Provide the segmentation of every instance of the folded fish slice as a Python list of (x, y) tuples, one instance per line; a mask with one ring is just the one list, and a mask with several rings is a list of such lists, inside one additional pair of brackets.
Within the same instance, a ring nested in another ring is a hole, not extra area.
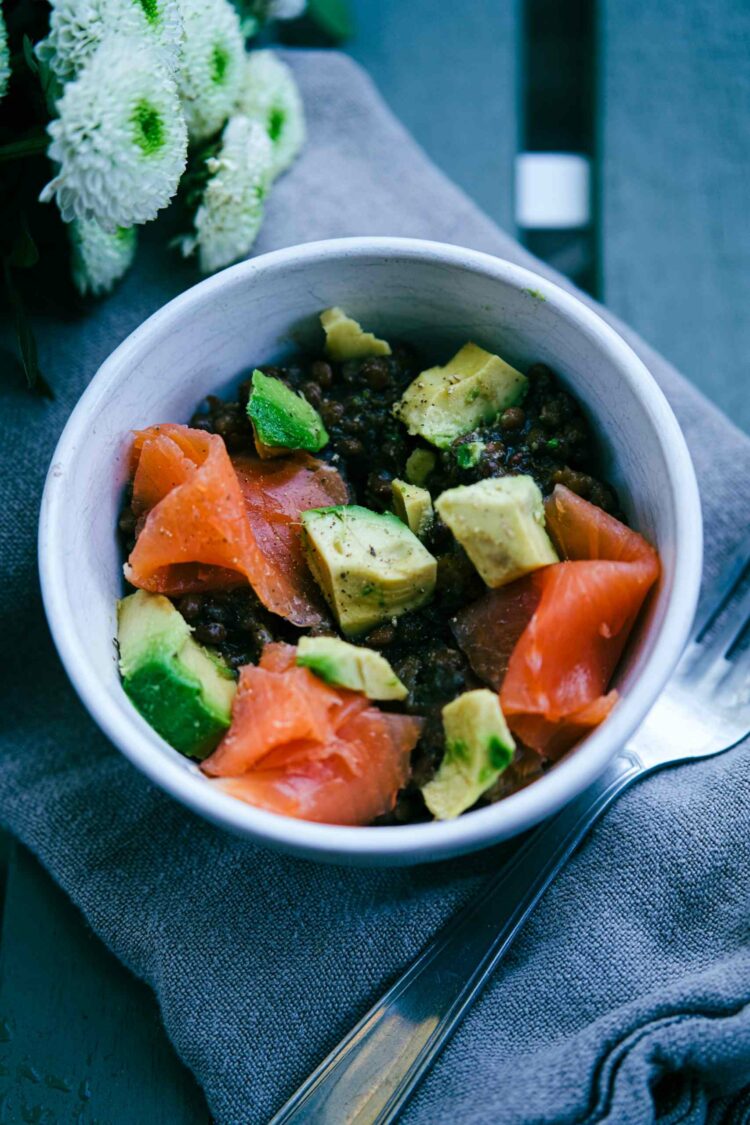
[(393, 807), (398, 791), (408, 781), (410, 754), (420, 736), (421, 719), (382, 712), (363, 695), (327, 685), (307, 669), (295, 666), (296, 648), (287, 644), (273, 643), (265, 646), (259, 665), (243, 667), (233, 709), (232, 724), (219, 747), (200, 767), (226, 792), (259, 807), (292, 816), (329, 823), (365, 825)]
[(467, 657), (474, 672), (482, 680), (497, 690), (501, 687), (513, 651), (520, 637), (527, 626), (539, 602), (540, 592), (533, 584), (533, 575), (528, 575), (499, 588), (488, 590), (476, 601), (461, 609), (451, 621), (451, 628), (459, 645)]
[[(299, 750), (300, 744), (311, 747), (310, 756), (314, 754), (314, 747), (326, 745), (335, 733), (333, 718), (340, 706), (338, 694), (303, 668), (291, 668), (285, 671), (271, 671), (266, 668), (247, 665), (241, 669), (238, 687), (233, 706), (231, 726), (214, 753), (202, 765), (203, 771), (212, 776), (235, 776), (261, 765), (266, 757), (275, 750), (283, 751), (290, 745)], [(277, 764), (283, 764), (283, 754)]]
[(134, 469), (132, 507), (137, 516), (144, 516), (162, 500), (169, 492), (190, 480), (197, 470), (197, 463), (195, 458), (185, 454), (178, 444), (167, 434), (156, 433), (147, 443), (147, 456), (140, 455)]
[(134, 509), (140, 518), (137, 540), (124, 572), (133, 586), (177, 597), (183, 593), (232, 588), (249, 582), (266, 608), (302, 626), (319, 624), (326, 617), (320, 596), (302, 562), (299, 525), (300, 511), (346, 497), (346, 488), (336, 472), (311, 458), (293, 457), (269, 470), (251, 458), (238, 458), (239, 470), (234, 466), (220, 437), (174, 424), (166, 424), (136, 433), (132, 456)]
[(558, 548), (568, 561), (539, 570), (531, 579), (540, 599), (510, 658), (499, 696), (512, 731), (528, 745), (549, 757), (557, 757), (608, 714), (618, 696), (606, 690), (648, 591), (658, 578), (660, 568), (657, 553), (642, 537), (612, 517), (559, 485), (546, 503), (547, 526)]
[(547, 528), (561, 555), (568, 560), (602, 560), (638, 564), (652, 583), (659, 576), (660, 567), (657, 552), (642, 536), (617, 519), (560, 484), (545, 501), (545, 516)]
[(505, 714), (540, 713), (554, 722), (579, 711), (605, 692), (619, 660), (633, 624), (649, 586), (640, 570), (629, 564), (582, 560), (557, 564), (536, 573), (532, 579), (540, 595), (539, 603), (512, 653), (501, 690), (501, 700)]
[(300, 762), (283, 769), (253, 770), (240, 777), (215, 780), (213, 784), (235, 797), (262, 809), (315, 822), (355, 826), (366, 825), (393, 808), (398, 791), (405, 785), (409, 775), (409, 756), (419, 736), (420, 721), (411, 717), (385, 714), (370, 706), (342, 727), (329, 754), (307, 762)]
[(550, 720), (541, 714), (521, 713), (512, 716), (512, 729), (516, 737), (527, 746), (535, 749), (551, 760), (556, 760), (595, 728), (608, 716), (618, 699), (618, 692), (613, 690), (605, 695), (598, 696), (593, 702), (578, 710), (556, 720)]
[(272, 559), (310, 610), (315, 612), (319, 622), (328, 616), (324, 601), (306, 563), (302, 549), (300, 515), (304, 510), (347, 502), (348, 494), (346, 486), (336, 470), (303, 453), (297, 453), (284, 458), (270, 461), (244, 455), (234, 456), (232, 462), (244, 497), (248, 518), (257, 542), (266, 557)]

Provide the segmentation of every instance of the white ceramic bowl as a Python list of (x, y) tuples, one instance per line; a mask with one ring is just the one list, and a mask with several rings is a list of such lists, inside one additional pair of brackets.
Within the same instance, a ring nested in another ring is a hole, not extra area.
[[(74, 687), (101, 728), (134, 765), (175, 798), (220, 826), (294, 853), (323, 860), (372, 865), (409, 864), (469, 852), (521, 832), (560, 808), (589, 784), (638, 726), (667, 680), (684, 645), (696, 603), (701, 567), (700, 505), (691, 461), (676, 419), (648, 371), (618, 335), (584, 305), (544, 279), (497, 258), (448, 245), (391, 238), (354, 238), (308, 244), (274, 252), (230, 268), (185, 292), (147, 320), (103, 364), (73, 412), (54, 455), (43, 498), (39, 550), (44, 602), (54, 639)], [(593, 417), (603, 447), (606, 476), (616, 484), (633, 525), (659, 547), (664, 577), (616, 679), (623, 698), (606, 722), (542, 779), (503, 801), (450, 822), (386, 828), (352, 828), (314, 824), (266, 813), (216, 791), (192, 764), (163, 742), (137, 713), (121, 689), (115, 657), (115, 602), (122, 592), (122, 560), (115, 530), (127, 469), (131, 430), (159, 422), (186, 421), (206, 393), (228, 391), (249, 366), (282, 358), (301, 345), (320, 346), (319, 311), (338, 304), (379, 335), (414, 342), (432, 359), (444, 361), (469, 338), (524, 368), (534, 361), (549, 362)]]

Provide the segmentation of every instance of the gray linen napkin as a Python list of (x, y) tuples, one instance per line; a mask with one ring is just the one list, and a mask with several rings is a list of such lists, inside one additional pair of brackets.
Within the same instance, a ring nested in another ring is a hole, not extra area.
[[(150, 313), (196, 278), (151, 239), (133, 275), (83, 322), (49, 318), (41, 328), (41, 359), (59, 397), (52, 405), (3, 386), (2, 633), (6, 667), (0, 680), (4, 732), (0, 768), (0, 817), (35, 852), (117, 956), (156, 990), (169, 1036), (198, 1078), (220, 1125), (263, 1123), (502, 857), (502, 848), (466, 860), (395, 871), (352, 871), (288, 859), (220, 833), (153, 789), (100, 735), (75, 698), (49, 642), (36, 587), (35, 524), (43, 477), (57, 437), (78, 395), (107, 353)], [(750, 1046), (750, 951), (747, 947), (750, 815), (747, 745), (720, 759), (690, 765), (642, 783), (622, 798), (571, 861), (534, 915), (516, 946), (402, 1116), (409, 1123), (626, 1122), (749, 1120)], [(301, 160), (273, 193), (259, 251), (323, 237), (363, 234), (413, 235), (464, 244), (546, 271), (503, 234), (427, 161), (353, 63), (332, 53), (299, 53), (293, 59), (309, 110), (309, 143)], [(697, 465), (706, 516), (707, 570), (712, 573), (749, 521), (750, 442), (633, 334), (625, 333), (665, 389), (685, 429)]]

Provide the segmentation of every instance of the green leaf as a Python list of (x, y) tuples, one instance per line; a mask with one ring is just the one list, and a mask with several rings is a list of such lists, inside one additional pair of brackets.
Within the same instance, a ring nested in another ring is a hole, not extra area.
[(23, 55), (26, 63), (30, 70), (35, 74), (39, 74), (39, 63), (34, 52), (34, 46), (29, 36), (24, 34), (22, 43)]
[(325, 32), (337, 41), (347, 40), (353, 36), (355, 30), (353, 17), (348, 0), (308, 0), (306, 14)]
[(21, 362), (29, 389), (34, 390), (48, 397), (54, 397), (51, 389), (44, 378), (39, 367), (35, 336), (22, 299), (14, 281), (10, 262), (7, 257), (3, 262), (5, 284), (9, 305), (12, 311), (16, 336), (18, 344)]
[(9, 264), (16, 268), (32, 268), (39, 260), (39, 253), (35, 242), (29, 230), (25, 212), (20, 215), (20, 226), (12, 243), (9, 258)]
[(46, 150), (49, 140), (48, 136), (43, 131), (38, 131), (19, 140), (0, 145), (0, 163), (11, 161), (28, 157), (35, 157), (43, 154)]

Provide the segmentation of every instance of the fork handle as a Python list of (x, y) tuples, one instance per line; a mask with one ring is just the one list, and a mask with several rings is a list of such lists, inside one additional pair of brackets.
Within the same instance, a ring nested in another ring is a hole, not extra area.
[(501, 959), (539, 899), (589, 829), (618, 794), (646, 770), (636, 755), (626, 748), (591, 787), (535, 831), (502, 869), (456, 917), (430, 941), (417, 959), (309, 1077), (273, 1119), (272, 1125), (388, 1125), (394, 1118)]

